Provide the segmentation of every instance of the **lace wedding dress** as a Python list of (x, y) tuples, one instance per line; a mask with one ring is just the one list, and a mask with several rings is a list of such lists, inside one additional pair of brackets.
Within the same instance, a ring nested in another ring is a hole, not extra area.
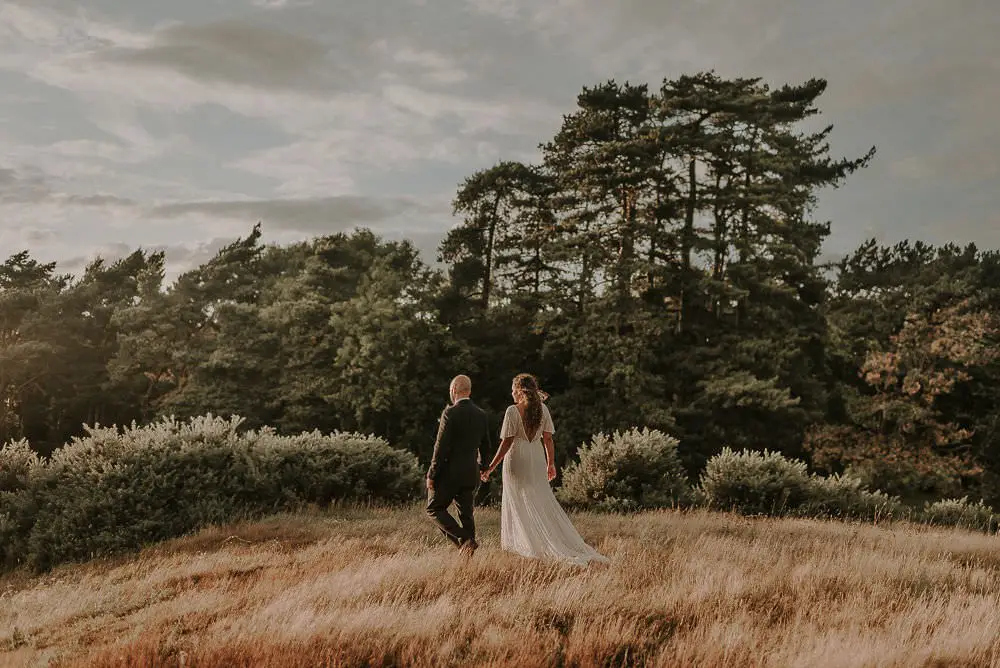
[(517, 407), (513, 405), (507, 409), (501, 431), (501, 440), (513, 436), (514, 441), (503, 462), (501, 510), (501, 548), (531, 558), (548, 558), (584, 565), (591, 561), (608, 562), (607, 558), (585, 543), (558, 502), (547, 478), (547, 466), (542, 437), (543, 432), (555, 433), (551, 415), (543, 403), (543, 421), (533, 438), (529, 440)]

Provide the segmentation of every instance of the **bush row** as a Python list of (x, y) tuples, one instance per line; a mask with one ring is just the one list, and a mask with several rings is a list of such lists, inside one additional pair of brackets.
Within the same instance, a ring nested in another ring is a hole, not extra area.
[(578, 461), (567, 466), (559, 493), (560, 501), (574, 508), (617, 512), (670, 507), (703, 507), (749, 515), (790, 516), (869, 521), (906, 520), (992, 532), (997, 532), (1000, 516), (982, 502), (972, 503), (966, 498), (940, 500), (916, 510), (905, 505), (898, 498), (876, 490), (869, 490), (858, 478), (848, 475), (821, 476), (809, 473), (804, 462), (786, 458), (781, 453), (724, 450), (709, 461), (696, 486), (690, 485), (678, 454), (678, 440), (659, 431), (634, 429), (609, 435), (600, 434), (580, 448)]
[(41, 570), (62, 562), (106, 555), (185, 534), (206, 526), (316, 504), (322, 506), (339, 501), (406, 502), (421, 490), (422, 474), (415, 457), (374, 437), (351, 434), (304, 433), (296, 436), (279, 436), (271, 430), (240, 431), (241, 419), (206, 416), (183, 422), (168, 419), (146, 427), (88, 429), (85, 436), (56, 451), (50, 459), (39, 459), (23, 441), (5, 445), (0, 452), (0, 561), (8, 569), (22, 564)]
[[(180, 422), (170, 418), (146, 427), (92, 428), (47, 459), (39, 458), (23, 440), (0, 447), (0, 564), (5, 570), (24, 564), (40, 571), (62, 562), (112, 554), (193, 532), (205, 526), (336, 502), (406, 503), (421, 493), (423, 473), (415, 457), (373, 436), (309, 433), (281, 437), (272, 430), (241, 431), (241, 418), (222, 419), (211, 415)], [(596, 436), (579, 450), (579, 460), (566, 468), (558, 494), (563, 504), (580, 509), (619, 512), (672, 507), (704, 507), (753, 515), (817, 517), (874, 521), (902, 519), (995, 532), (1000, 518), (989, 506), (963, 498), (937, 501), (916, 512), (884, 492), (868, 490), (856, 477), (809, 475), (805, 464), (775, 453), (725, 450), (708, 462), (697, 486), (691, 486), (678, 454), (678, 440), (656, 430), (632, 430)]]

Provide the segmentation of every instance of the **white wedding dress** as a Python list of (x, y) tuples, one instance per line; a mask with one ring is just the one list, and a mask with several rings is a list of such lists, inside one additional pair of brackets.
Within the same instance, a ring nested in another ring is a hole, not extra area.
[(547, 466), (542, 437), (543, 432), (555, 433), (551, 415), (543, 403), (543, 422), (532, 440), (528, 439), (517, 405), (512, 405), (507, 409), (501, 431), (501, 440), (513, 436), (514, 441), (503, 462), (501, 513), (501, 548), (531, 558), (547, 558), (584, 565), (591, 561), (608, 562), (607, 558), (600, 554), (583, 540), (558, 502), (547, 478)]

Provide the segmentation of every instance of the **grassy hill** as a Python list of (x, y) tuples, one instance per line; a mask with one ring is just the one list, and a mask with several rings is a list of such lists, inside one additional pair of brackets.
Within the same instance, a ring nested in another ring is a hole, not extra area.
[(585, 569), (524, 560), (500, 551), (496, 511), (479, 511), (483, 548), (469, 561), (447, 548), (418, 509), (343, 509), (218, 528), (152, 548), (132, 557), (59, 568), (41, 577), (16, 574), (0, 578), (0, 666), (105, 666), (542, 665), (869, 666), (1000, 666), (1000, 546), (994, 536), (905, 525), (886, 527), (803, 520), (750, 519), (713, 513), (649, 513), (626, 517), (577, 514), (574, 519), (584, 536), (612, 559), (613, 564)]

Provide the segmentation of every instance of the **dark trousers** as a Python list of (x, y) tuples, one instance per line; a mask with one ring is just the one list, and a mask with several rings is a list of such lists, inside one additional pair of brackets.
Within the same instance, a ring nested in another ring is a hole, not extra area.
[[(474, 502), (477, 485), (454, 486), (442, 483), (429, 492), (426, 513), (433, 520), (444, 535), (456, 545), (475, 540)], [(458, 521), (447, 511), (453, 501), (457, 507), (458, 513)]]

